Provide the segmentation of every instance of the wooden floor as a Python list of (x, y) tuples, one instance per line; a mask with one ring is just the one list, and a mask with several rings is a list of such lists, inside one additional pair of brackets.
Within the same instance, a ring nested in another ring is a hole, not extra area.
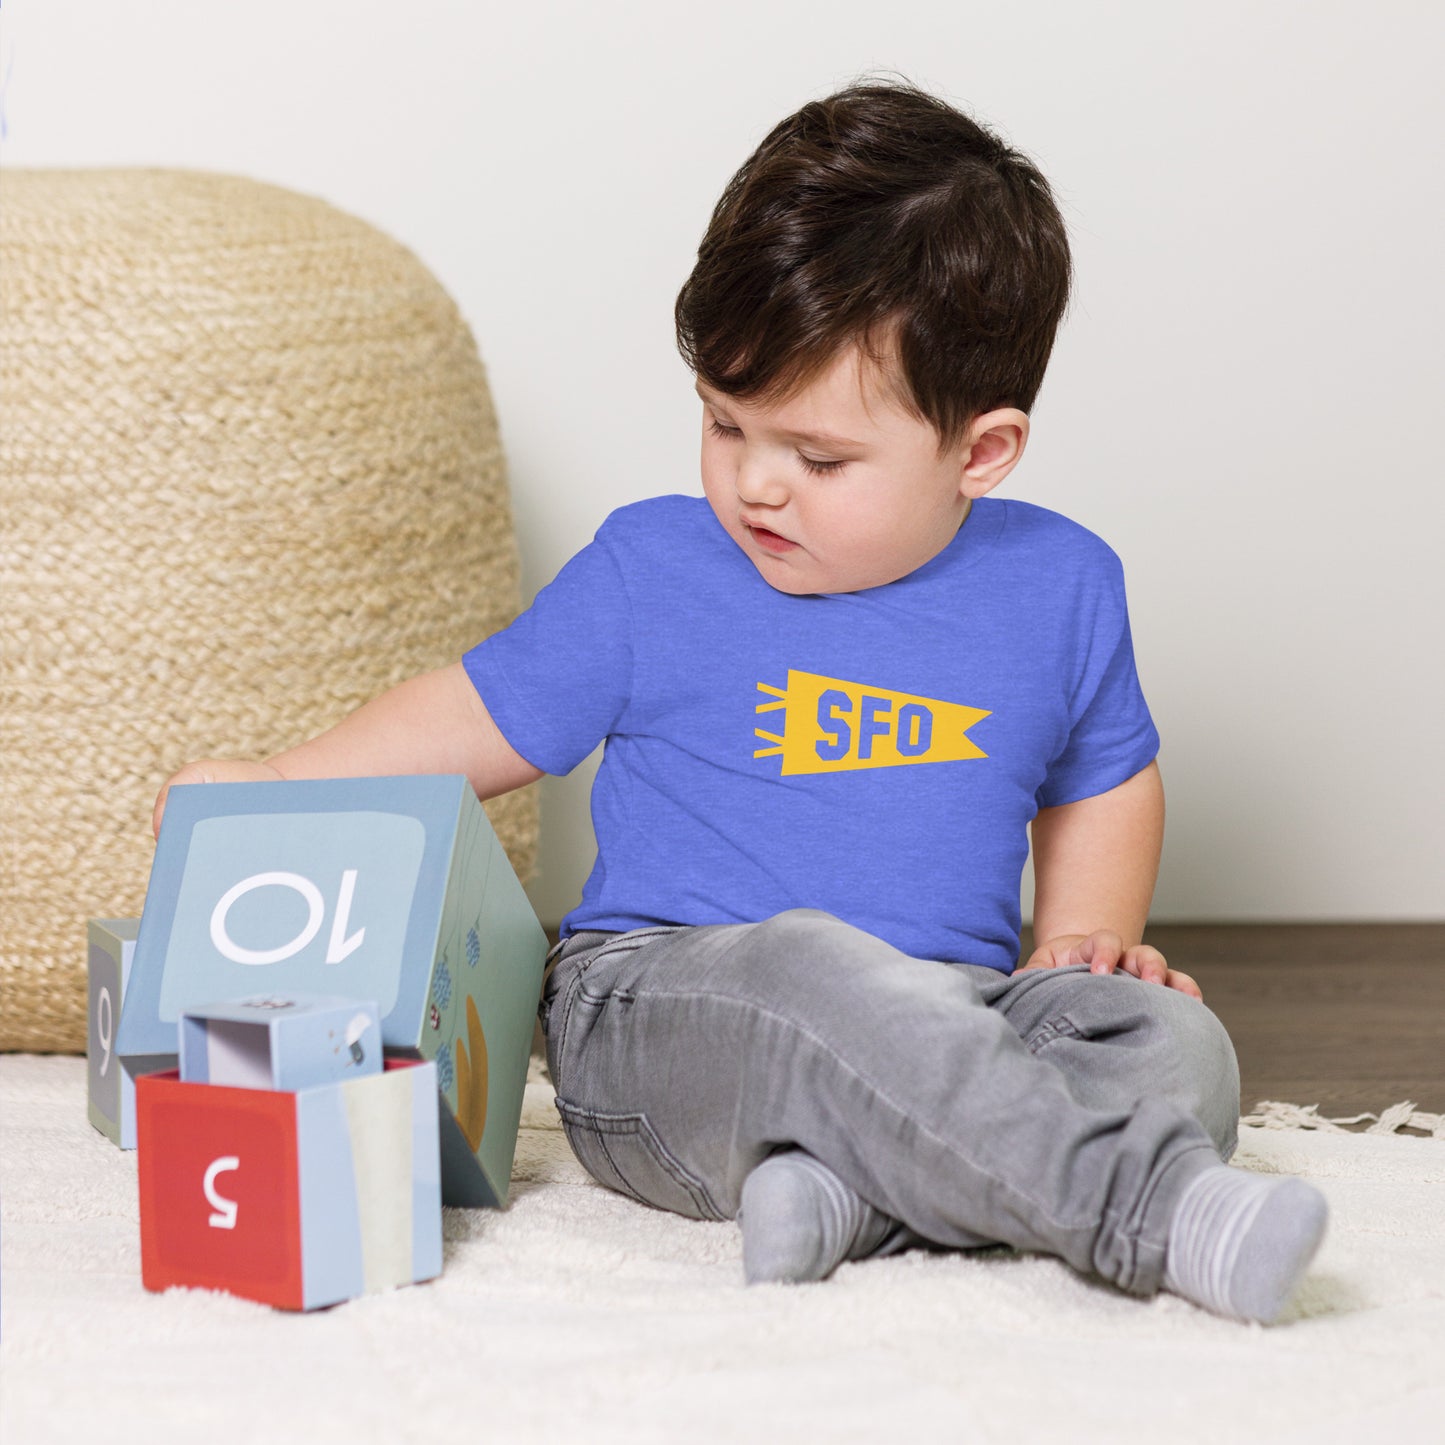
[(1445, 924), (1283, 924), (1277, 925), (1161, 925), (1148, 929), (1145, 939), (1199, 984), (1206, 1002), (1229, 1030), (1240, 1062), (1242, 1107), (1246, 1113), (1264, 1099), (1319, 1106), (1319, 1113), (1338, 1118), (1408, 1100), (1429, 1113), (1445, 1113)]
[[(1145, 939), (1200, 985), (1205, 1001), (1229, 1030), (1240, 1062), (1242, 1107), (1247, 1114), (1263, 1099), (1318, 1106), (1320, 1114), (1334, 1118), (1381, 1110), (1404, 1100), (1432, 1113), (1445, 1113), (1445, 924), (1151, 925)], [(1033, 948), (1025, 930), (1024, 957)]]

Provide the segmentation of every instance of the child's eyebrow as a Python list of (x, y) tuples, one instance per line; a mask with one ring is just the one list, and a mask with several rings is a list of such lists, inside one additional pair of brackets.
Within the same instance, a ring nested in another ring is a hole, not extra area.
[[(799, 441), (827, 447), (863, 448), (865, 443), (828, 432), (798, 432), (781, 429), (778, 434), (792, 441)], [(695, 382), (694, 391), (704, 403), (715, 408), (721, 405), (718, 401), (705, 394), (700, 383)]]

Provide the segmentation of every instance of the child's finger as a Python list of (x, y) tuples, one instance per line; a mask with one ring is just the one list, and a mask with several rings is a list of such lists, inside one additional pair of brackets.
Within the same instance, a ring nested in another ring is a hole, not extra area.
[(172, 785), (208, 781), (198, 763), (188, 763), (167, 779), (157, 796), (153, 809), (152, 827), (154, 836), (158, 839), (169, 794)]
[(1202, 991), (1192, 977), (1180, 971), (1172, 969), (1168, 971), (1167, 986), (1178, 991), (1184, 992), (1202, 1002)]
[(1149, 945), (1140, 945), (1128, 952), (1121, 967), (1144, 982), (1166, 985), (1170, 971), (1163, 955)]
[(1107, 930), (1099, 930), (1082, 940), (1074, 949), (1071, 961), (1089, 964), (1093, 974), (1106, 974), (1113, 971), (1123, 956), (1122, 940), (1117, 933)]

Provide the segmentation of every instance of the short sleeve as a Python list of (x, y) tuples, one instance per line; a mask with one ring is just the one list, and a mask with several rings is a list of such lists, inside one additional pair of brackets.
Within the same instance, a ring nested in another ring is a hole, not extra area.
[(1063, 750), (1050, 762), (1045, 780), (1035, 797), (1039, 808), (1062, 805), (1107, 792), (1145, 768), (1157, 755), (1160, 741), (1138, 680), (1126, 603), (1122, 568), (1116, 555), (1108, 551), (1109, 566), (1104, 571), (1103, 590), (1093, 606), (1086, 609), (1092, 623), (1080, 647), (1082, 669), (1071, 703), (1071, 725)]
[(504, 737), (523, 758), (549, 774), (570, 772), (617, 728), (630, 700), (632, 669), (632, 611), (617, 558), (600, 535), (575, 555), (510, 625), (482, 641), (463, 656), (463, 666)]

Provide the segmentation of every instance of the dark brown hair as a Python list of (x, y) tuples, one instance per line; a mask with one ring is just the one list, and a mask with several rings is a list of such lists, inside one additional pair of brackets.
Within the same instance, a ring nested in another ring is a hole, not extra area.
[(899, 405), (940, 433), (940, 454), (962, 439), (974, 417), (1000, 406), (1032, 409), (1069, 296), (1072, 268), (1065, 227), (1045, 178), (1027, 157), (948, 104), (905, 82), (859, 83), (806, 106), (777, 125), (726, 185), (674, 308), (679, 349), (691, 370), (713, 390), (773, 406), (809, 383), (851, 342), (870, 356)]

